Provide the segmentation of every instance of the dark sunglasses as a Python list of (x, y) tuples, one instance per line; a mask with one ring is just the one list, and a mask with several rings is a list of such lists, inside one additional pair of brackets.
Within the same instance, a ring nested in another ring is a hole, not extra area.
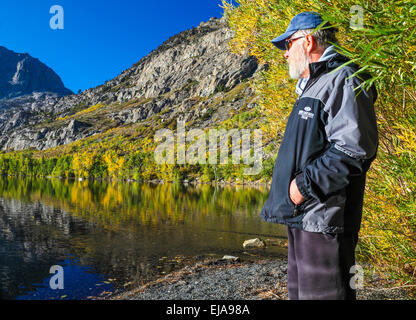
[(303, 38), (306, 36), (303, 36), (299, 37), (291, 39), (285, 40), (284, 45), (286, 50), (290, 50), (292, 46), (292, 42), (301, 38)]

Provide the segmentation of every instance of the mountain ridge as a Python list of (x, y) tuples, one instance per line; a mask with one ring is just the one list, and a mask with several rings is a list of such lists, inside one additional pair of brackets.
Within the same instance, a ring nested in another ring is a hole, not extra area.
[(74, 93), (65, 87), (60, 77), (49, 67), (38, 59), (33, 57), (27, 53), (18, 53), (0, 45), (0, 74), (2, 75), (0, 79), (0, 99), (10, 99), (35, 93), (46, 93), (55, 94), (58, 96), (64, 96)]
[[(31, 149), (44, 150), (77, 141), (118, 127), (145, 121), (154, 116), (159, 115), (163, 123), (168, 123), (177, 118), (187, 121), (204, 118), (205, 126), (226, 119), (232, 109), (236, 110), (254, 98), (254, 94), (248, 85), (241, 85), (243, 81), (248, 81), (260, 70), (255, 58), (248, 56), (238, 56), (229, 52), (228, 43), (232, 36), (232, 32), (228, 27), (224, 18), (211, 18), (208, 22), (202, 22), (198, 27), (187, 30), (171, 37), (145, 57), (113, 79), (99, 86), (84, 91), (77, 95), (73, 94), (62, 97), (56, 97), (45, 95), (14, 99), (15, 105), (0, 111), (0, 145), (2, 150), (7, 151)], [(244, 88), (244, 94), (233, 98), (234, 102), (225, 107), (214, 104), (239, 85)], [(83, 124), (74, 131), (73, 120)], [(80, 112), (91, 110), (100, 105), (94, 112)], [(216, 113), (218, 121), (209, 121), (215, 118)]]

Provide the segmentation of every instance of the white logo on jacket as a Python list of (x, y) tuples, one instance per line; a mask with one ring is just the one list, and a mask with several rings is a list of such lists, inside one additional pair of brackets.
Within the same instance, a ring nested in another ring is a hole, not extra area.
[(303, 119), (308, 120), (310, 118), (314, 118), (314, 114), (309, 111), (313, 110), (308, 106), (303, 109), (305, 110), (301, 110), (300, 109), (299, 114), (302, 118)]

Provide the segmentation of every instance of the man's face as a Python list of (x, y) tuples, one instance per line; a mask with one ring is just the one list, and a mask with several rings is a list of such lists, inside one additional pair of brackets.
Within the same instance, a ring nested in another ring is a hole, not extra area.
[(289, 73), (291, 78), (295, 79), (304, 78), (304, 74), (308, 69), (311, 62), (311, 57), (307, 53), (303, 45), (305, 38), (297, 39), (300, 36), (295, 34), (290, 37), (290, 39), (295, 39), (292, 43), (292, 47), (284, 53), (287, 60), (289, 67)]

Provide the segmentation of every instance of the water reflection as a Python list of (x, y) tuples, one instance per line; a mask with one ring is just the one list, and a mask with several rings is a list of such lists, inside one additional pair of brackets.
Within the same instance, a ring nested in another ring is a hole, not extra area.
[[(118, 288), (129, 282), (142, 282), (177, 268), (198, 256), (231, 254), (241, 257), (245, 255), (242, 245), (244, 240), (261, 235), (263, 237), (285, 237), (285, 231), (281, 226), (262, 222), (258, 214), (267, 196), (267, 188), (192, 186), (166, 184), (160, 185), (95, 181), (63, 181), (58, 179), (42, 180), (3, 178), (0, 183), (0, 285), (2, 298), (11, 299), (35, 298), (40, 299), (60, 298), (81, 299)], [(48, 285), (50, 276), (49, 270), (52, 265), (64, 266), (66, 283), (65, 290), (51, 291)], [(276, 256), (285, 252), (284, 248), (272, 247), (255, 254)]]

